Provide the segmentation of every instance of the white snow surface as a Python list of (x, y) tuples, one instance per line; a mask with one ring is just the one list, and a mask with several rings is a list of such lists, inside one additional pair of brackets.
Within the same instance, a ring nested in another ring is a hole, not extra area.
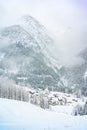
[[(70, 105), (68, 108), (68, 105), (66, 110), (65, 108), (66, 106), (58, 106), (58, 108), (56, 107), (50, 109), (52, 110), (45, 110), (33, 105), (32, 104), (19, 101), (17, 101), (6, 99), (0, 99), (0, 130), (87, 130), (87, 116), (73, 116), (68, 113), (67, 115), (66, 111), (67, 110), (68, 112), (72, 110), (71, 109)], [(65, 109), (65, 113), (64, 111)]]

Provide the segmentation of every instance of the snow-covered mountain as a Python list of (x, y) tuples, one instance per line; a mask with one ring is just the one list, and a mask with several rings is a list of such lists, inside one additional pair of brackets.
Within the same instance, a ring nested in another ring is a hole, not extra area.
[(28, 83), (35, 87), (44, 87), (46, 86), (53, 87), (51, 86), (58, 87), (58, 82), (60, 81), (59, 74), (59, 70), (60, 66), (58, 62), (54, 59), (52, 52), (53, 42), (55, 42), (51, 39), (46, 30), (39, 22), (32, 17), (30, 16), (25, 16), (21, 18), (21, 19), (18, 23), (18, 24), (10, 26), (5, 28), (0, 31), (0, 44), (1, 44), (5, 45), (1, 47), (0, 50), (0, 74), (4, 76), (7, 76), (14, 79), (19, 83), (19, 82)]
[[(77, 66), (78, 65), (73, 66), (69, 68), (70, 67), (62, 67), (61, 70), (61, 76), (64, 75), (65, 79), (67, 79), (69, 84), (68, 85), (69, 87), (73, 87), (78, 90), (79, 89), (81, 89), (83, 91), (84, 87), (85, 87), (87, 88), (87, 86), (85, 86), (85, 85), (84, 80), (84, 75), (87, 70), (87, 48), (86, 48), (77, 55), (82, 58), (84, 62), (81, 64)], [(85, 92), (81, 92), (83, 93)], [(87, 97), (87, 94), (86, 95)]]

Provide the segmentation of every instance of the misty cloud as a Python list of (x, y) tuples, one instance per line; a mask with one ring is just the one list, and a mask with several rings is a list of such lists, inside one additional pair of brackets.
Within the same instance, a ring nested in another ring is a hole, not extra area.
[(55, 40), (55, 52), (54, 54), (57, 59), (59, 59), (62, 64), (66, 64), (71, 65), (76, 64), (80, 64), (84, 61), (80, 57), (76, 57), (80, 51), (82, 51), (87, 45), (87, 12), (87, 4), (86, 0), (41, 0), (14, 0), (16, 1), (8, 0), (9, 1), (5, 0), (2, 1), (0, 0), (0, 27), (2, 27), (10, 25), (15, 24), (17, 20), (18, 19), (23, 15), (28, 14), (33, 16), (34, 17), (47, 28), (52, 38), (53, 37)]

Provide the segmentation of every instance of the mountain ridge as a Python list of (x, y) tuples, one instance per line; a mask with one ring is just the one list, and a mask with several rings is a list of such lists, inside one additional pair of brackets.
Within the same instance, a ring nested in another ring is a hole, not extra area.
[[(33, 86), (42, 87), (49, 86), (50, 88), (53, 86), (58, 87), (59, 77), (59, 71), (60, 65), (58, 65), (58, 63), (53, 57), (50, 51), (49, 44), (51, 48), (53, 44), (53, 41), (44, 30), (44, 26), (36, 22), (36, 20), (34, 20), (34, 18), (30, 19), (31, 17), (27, 17), (29, 18), (32, 23), (32, 19), (34, 23), (34, 25), (30, 26), (28, 21), (28, 26), (25, 24), (22, 26), (22, 24), (16, 25), (18, 24), (14, 25), (4, 28), (0, 33), (0, 43), (6, 43), (8, 44), (4, 47), (0, 48), (0, 52), (3, 56), (0, 61), (0, 68), (3, 72), (3, 74), (0, 73), (0, 74), (4, 76), (8, 76), (9, 78), (13, 78), (17, 83), (22, 82), (23, 82), (26, 84), (28, 83), (32, 85)], [(21, 78), (23, 77), (27, 78), (26, 79), (26, 81), (23, 79)], [(23, 81), (19, 81), (20, 77), (22, 80)], [(24, 26), (24, 25), (27, 27), (27, 31), (26, 28)]]

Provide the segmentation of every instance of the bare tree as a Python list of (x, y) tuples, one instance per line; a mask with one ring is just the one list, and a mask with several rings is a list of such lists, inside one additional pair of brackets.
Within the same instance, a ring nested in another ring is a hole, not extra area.
[(13, 80), (9, 79), (6, 77), (1, 77), (0, 80), (0, 96), (1, 98), (5, 98), (17, 100), (24, 101), (28, 102), (29, 100), (29, 94), (27, 90), (26, 91), (25, 87), (17, 86), (15, 82)]

